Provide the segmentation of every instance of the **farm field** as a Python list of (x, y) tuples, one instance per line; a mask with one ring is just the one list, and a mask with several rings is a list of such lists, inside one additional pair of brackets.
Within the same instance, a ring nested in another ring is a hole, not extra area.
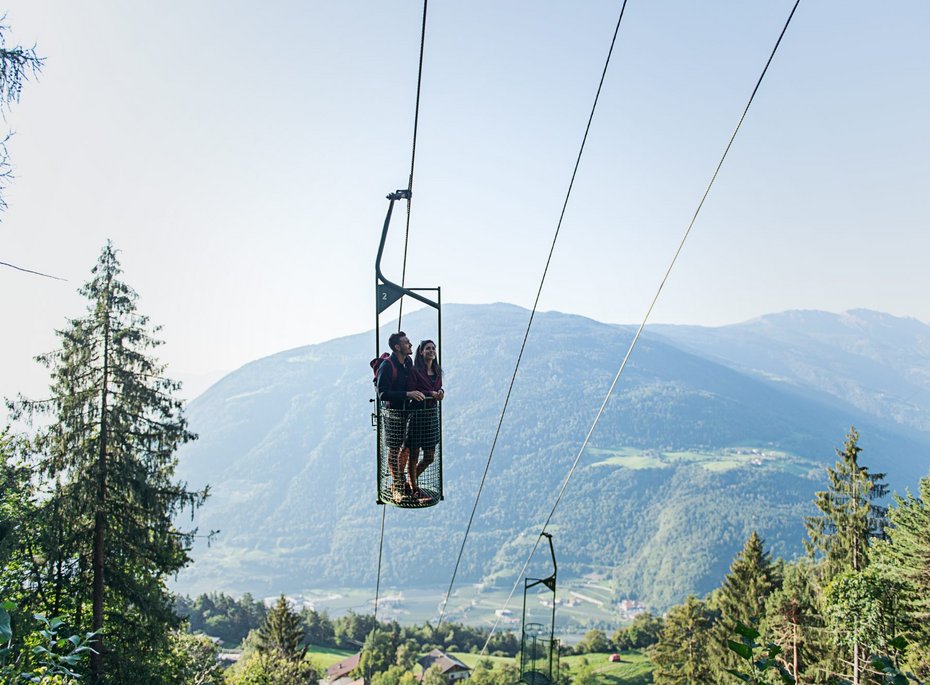
[(818, 466), (813, 462), (785, 451), (745, 446), (735, 446), (707, 452), (699, 451), (672, 451), (666, 452), (625, 447), (607, 449), (603, 448), (589, 448), (589, 453), (600, 461), (595, 462), (593, 466), (612, 466), (635, 470), (655, 468), (669, 468), (675, 465), (686, 464), (696, 464), (709, 471), (718, 472), (749, 466), (773, 469), (803, 476)]
[[(613, 629), (625, 621), (617, 609), (612, 590), (605, 582), (585, 579), (560, 579), (557, 597), (556, 626), (558, 636), (565, 642), (573, 643), (592, 622), (605, 624)], [(515, 595), (505, 607), (510, 590), (500, 587), (488, 587), (481, 585), (466, 585), (455, 590), (449, 600), (444, 620), (489, 628), (497, 624), (498, 631), (519, 631), (519, 623), (522, 611), (522, 595)], [(390, 587), (382, 589), (378, 611), (379, 619), (387, 621), (394, 620), (406, 625), (417, 624), (436, 620), (444, 589), (402, 589)], [(358, 613), (371, 613), (374, 600), (369, 590), (342, 588), (330, 591), (318, 590), (307, 590), (289, 597), (296, 606), (323, 611), (334, 617), (343, 615), (350, 611)], [(528, 619), (547, 623), (551, 612), (548, 593), (528, 596)]]
[(311, 645), (307, 652), (313, 663), (324, 670), (354, 654), (355, 652), (351, 650), (336, 649), (332, 648)]
[[(652, 682), (652, 673), (653, 665), (645, 655), (638, 651), (620, 653), (622, 662), (610, 662), (608, 653), (596, 653), (562, 657), (561, 661), (562, 669), (569, 668), (571, 674), (576, 674), (587, 665), (600, 683), (607, 685), (644, 685)], [(464, 653), (453, 653), (453, 655), (471, 668), (475, 667), (482, 658), (490, 659), (497, 669), (508, 663), (516, 663), (513, 659), (500, 657), (482, 657), (476, 654)]]

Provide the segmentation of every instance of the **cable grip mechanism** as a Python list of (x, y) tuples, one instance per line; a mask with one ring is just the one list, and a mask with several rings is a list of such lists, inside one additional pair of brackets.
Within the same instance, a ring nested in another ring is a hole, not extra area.
[(386, 198), (392, 201), (407, 200), (411, 199), (412, 192), (409, 188), (407, 189), (399, 189), (387, 195)]

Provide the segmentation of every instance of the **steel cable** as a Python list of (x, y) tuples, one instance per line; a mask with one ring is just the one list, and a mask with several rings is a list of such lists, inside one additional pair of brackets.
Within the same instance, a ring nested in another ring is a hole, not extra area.
[[(405, 236), (401, 286), (404, 288), (407, 263), (407, 251), (409, 239), (413, 187), (419, 114), (425, 42), (428, 0), (424, 0), (422, 18), (421, 35), (415, 108), (410, 171), (408, 181), (408, 191)], [(403, 313), (403, 305), (404, 299), (401, 295), (399, 308), (398, 327), (399, 332)]]
[(627, 3), (627, 0), (623, 0), (621, 8), (589, 116), (567, 190), (533, 306), (508, 389), (482, 477), (454, 568), (449, 587), (440, 606), (440, 612), (437, 622), (437, 628), (441, 625), (445, 612), (445, 608), (453, 586), (487, 476), (490, 465), (500, 434), (514, 385), (541, 296), (542, 291), (562, 225), (598, 103)]
[[(406, 221), (401, 287), (405, 287), (408, 248), (414, 174), (416, 154), (416, 147), (424, 55), (428, 0), (424, 0), (423, 7), (416, 96), (410, 170), (408, 181), (408, 191)], [(380, 585), (382, 565), (382, 558), (386, 512), (386, 505), (383, 505), (380, 534), (376, 586), (376, 593), (374, 605), (374, 617), (376, 621), (380, 594)], [(404, 297), (401, 296), (399, 306), (398, 333), (401, 329), (402, 323)]]
[[(799, 4), (800, 0), (796, 0), (781, 32), (755, 85), (744, 109), (690, 221), (654, 296), (609, 388), (590, 428), (565, 479), (542, 529), (545, 532), (563, 496), (593, 433), (617, 385), (631, 355), (645, 327), (657, 301), (673, 269), (702, 208), (737, 135)], [(527, 558), (505, 603), (504, 608), (509, 604), (533, 556), (538, 548), (540, 534)], [(499, 614), (480, 653), (483, 654), (500, 622)]]

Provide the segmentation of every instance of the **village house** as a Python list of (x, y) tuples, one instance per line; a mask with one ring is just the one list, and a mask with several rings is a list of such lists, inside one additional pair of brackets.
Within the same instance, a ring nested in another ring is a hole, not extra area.
[(355, 679), (350, 675), (359, 665), (361, 653), (359, 652), (338, 663), (334, 664), (327, 669), (325, 677), (320, 680), (320, 685), (366, 685), (365, 679)]
[(431, 667), (435, 665), (439, 667), (442, 675), (448, 684), (461, 680), (469, 678), (471, 670), (468, 666), (454, 657), (446, 654), (439, 649), (435, 649), (417, 661), (422, 666), (424, 674)]

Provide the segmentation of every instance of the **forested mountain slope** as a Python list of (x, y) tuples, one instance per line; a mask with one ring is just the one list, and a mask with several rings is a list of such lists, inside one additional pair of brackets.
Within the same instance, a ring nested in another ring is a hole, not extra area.
[[(801, 522), (850, 424), (862, 432), (863, 463), (888, 474), (893, 487), (914, 486), (930, 465), (930, 436), (916, 423), (889, 418), (888, 402), (829, 392), (823, 377), (857, 378), (856, 357), (829, 353), (829, 338), (820, 338), (821, 372), (778, 381), (775, 369), (760, 374), (756, 358), (726, 357), (727, 350), (743, 350), (726, 329), (663, 329), (642, 339), (553, 520), (562, 577), (597, 571), (612, 579), (618, 597), (639, 597), (659, 608), (715, 586), (751, 530), (758, 529), (778, 555), (793, 555), (801, 551)], [(249, 364), (224, 378), (189, 405), (190, 424), (201, 438), (182, 451), (179, 473), (194, 486), (211, 483), (213, 495), (197, 516), (201, 530), (221, 529), (213, 545), (196, 549), (195, 564), (178, 579), (181, 591), (219, 590), (264, 593), (330, 587), (374, 587), (382, 509), (375, 504), (374, 432), (370, 422), (372, 387), (367, 363), (374, 353), (371, 332), (288, 351)], [(461, 584), (483, 580), (509, 586), (534, 541), (632, 337), (633, 330), (556, 312), (537, 316), (458, 576)], [(443, 318), (442, 361), (447, 372), (444, 411), (445, 502), (425, 511), (388, 510), (382, 582), (403, 587), (439, 587), (448, 583), (485, 462), (529, 313), (515, 306), (499, 305), (446, 305)], [(766, 324), (781, 333), (750, 338), (759, 358), (807, 359), (803, 326), (785, 334), (773, 316)], [(895, 349), (894, 369), (915, 369), (915, 388), (925, 388), (930, 368), (921, 352), (908, 362), (904, 343)], [(417, 311), (405, 317), (404, 328), (413, 340), (434, 335), (432, 315)], [(843, 326), (843, 316), (821, 314), (823, 327)], [(925, 412), (930, 406), (919, 392), (908, 399)], [(881, 351), (880, 343), (864, 330), (862, 344)]]

